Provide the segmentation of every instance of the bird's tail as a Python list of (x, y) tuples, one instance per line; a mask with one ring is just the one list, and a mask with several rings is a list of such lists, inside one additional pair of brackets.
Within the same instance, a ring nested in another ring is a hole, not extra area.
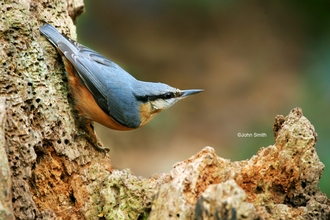
[(69, 39), (57, 31), (52, 25), (48, 24), (44, 24), (41, 28), (40, 26), (40, 31), (55, 47), (59, 48), (60, 47), (61, 49), (61, 45), (66, 47), (74, 53), (78, 53), (78, 49), (76, 45), (74, 44), (77, 43)]

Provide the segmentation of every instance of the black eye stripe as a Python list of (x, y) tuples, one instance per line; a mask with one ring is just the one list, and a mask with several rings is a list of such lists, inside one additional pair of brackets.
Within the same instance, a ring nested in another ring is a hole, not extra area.
[(168, 99), (174, 98), (178, 95), (175, 93), (171, 92), (167, 92), (164, 94), (159, 95), (145, 96), (135, 96), (137, 100), (145, 103), (146, 102), (150, 101), (154, 101), (158, 99), (165, 99), (163, 100)]

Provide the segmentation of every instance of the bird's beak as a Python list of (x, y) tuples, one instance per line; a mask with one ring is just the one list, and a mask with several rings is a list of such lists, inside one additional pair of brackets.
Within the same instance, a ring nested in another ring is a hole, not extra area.
[(205, 91), (202, 89), (192, 89), (190, 90), (181, 90), (181, 98), (182, 98), (195, 94)]

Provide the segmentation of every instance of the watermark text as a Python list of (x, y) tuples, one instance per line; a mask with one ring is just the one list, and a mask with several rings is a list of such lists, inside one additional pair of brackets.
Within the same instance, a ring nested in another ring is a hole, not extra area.
[(257, 138), (263, 138), (267, 137), (267, 134), (265, 133), (260, 133), (256, 132), (252, 133), (244, 132), (238, 132), (237, 135), (237, 137), (248, 138), (252, 137)]

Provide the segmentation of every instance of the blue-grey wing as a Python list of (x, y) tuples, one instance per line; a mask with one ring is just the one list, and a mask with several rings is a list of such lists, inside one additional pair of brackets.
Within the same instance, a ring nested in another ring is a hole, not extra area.
[(139, 127), (140, 121), (138, 110), (134, 102), (135, 98), (132, 92), (132, 84), (136, 79), (129, 74), (115, 63), (105, 58), (101, 55), (94, 51), (81, 45), (78, 45), (79, 49), (79, 53), (77, 54), (72, 53), (66, 45), (59, 43), (58, 47), (73, 65), (79, 76), (88, 89), (89, 89), (98, 105), (108, 114), (112, 116), (116, 121), (123, 125), (133, 128)]

